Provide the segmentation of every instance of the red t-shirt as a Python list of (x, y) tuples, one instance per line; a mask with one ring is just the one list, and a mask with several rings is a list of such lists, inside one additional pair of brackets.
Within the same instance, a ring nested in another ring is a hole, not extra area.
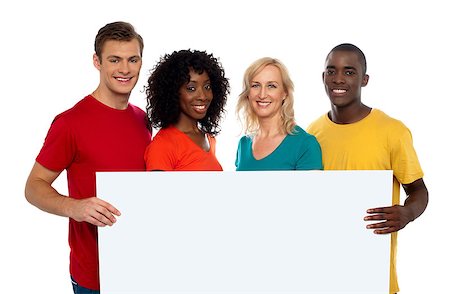
[(193, 142), (188, 136), (173, 126), (170, 127), (159, 130), (152, 142), (150, 143), (145, 152), (146, 169), (150, 171), (152, 170), (173, 171), (221, 171), (223, 170), (215, 155), (215, 137), (207, 136), (211, 150), (206, 151)]
[[(151, 140), (151, 133), (146, 127), (146, 114), (136, 106), (130, 104), (126, 110), (119, 110), (110, 108), (89, 95), (80, 101), (72, 108), (56, 116), (49, 130), (42, 148), (36, 159), (38, 163), (51, 170), (58, 171), (67, 170), (67, 176), (69, 196), (78, 199), (96, 196), (96, 190), (95, 171), (145, 171), (145, 164), (143, 157), (145, 149)], [(96, 290), (100, 288), (99, 281), (97, 235), (97, 227), (86, 222), (78, 222), (69, 218), (70, 271), (71, 275), (81, 286)]]

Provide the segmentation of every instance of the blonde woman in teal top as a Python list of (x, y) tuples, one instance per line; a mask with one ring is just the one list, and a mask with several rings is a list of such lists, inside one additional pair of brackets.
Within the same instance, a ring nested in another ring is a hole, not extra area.
[(244, 75), (243, 90), (239, 97), (236, 111), (243, 125), (245, 134), (239, 142), (235, 164), (238, 171), (251, 170), (323, 170), (321, 149), (315, 137), (307, 133), (295, 123), (293, 104), (293, 83), (286, 68), (279, 60), (269, 57), (265, 57), (257, 60), (248, 67)]

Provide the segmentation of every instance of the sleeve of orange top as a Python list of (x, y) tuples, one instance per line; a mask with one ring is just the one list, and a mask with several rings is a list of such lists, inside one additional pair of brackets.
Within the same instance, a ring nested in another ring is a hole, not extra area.
[(177, 147), (168, 137), (164, 136), (156, 136), (152, 142), (148, 146), (145, 152), (144, 157), (146, 164), (146, 171), (173, 171), (177, 164), (177, 157), (176, 155), (177, 151)]

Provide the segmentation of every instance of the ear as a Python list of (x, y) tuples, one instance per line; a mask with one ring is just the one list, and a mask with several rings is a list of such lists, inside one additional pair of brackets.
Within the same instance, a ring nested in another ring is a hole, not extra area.
[(322, 80), (324, 83), (325, 79), (325, 72), (322, 72)]
[(100, 70), (101, 66), (101, 61), (99, 57), (94, 53), (93, 56), (93, 63), (95, 67), (99, 70)]
[(369, 80), (369, 75), (365, 74), (362, 81), (362, 87), (364, 87), (368, 84)]

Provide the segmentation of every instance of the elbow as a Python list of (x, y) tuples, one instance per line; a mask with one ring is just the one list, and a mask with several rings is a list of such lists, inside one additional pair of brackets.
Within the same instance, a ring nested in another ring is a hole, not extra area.
[(30, 179), (28, 178), (25, 185), (24, 192), (25, 199), (31, 204), (33, 204), (32, 197)]

